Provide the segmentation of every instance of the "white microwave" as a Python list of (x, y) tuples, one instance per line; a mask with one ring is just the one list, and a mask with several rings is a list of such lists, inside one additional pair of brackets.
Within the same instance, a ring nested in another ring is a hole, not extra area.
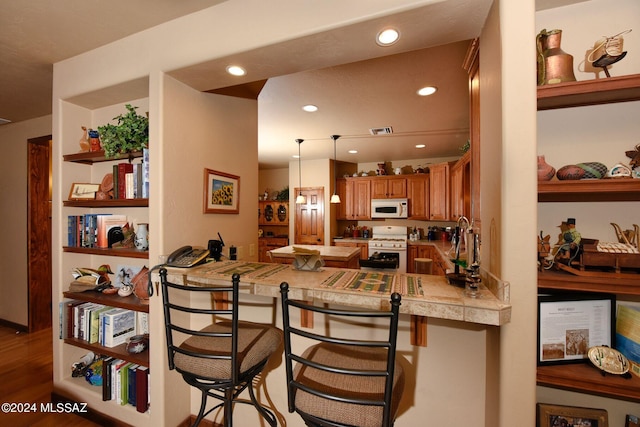
[(408, 218), (408, 201), (405, 197), (404, 199), (372, 199), (371, 204), (371, 214), (372, 218)]

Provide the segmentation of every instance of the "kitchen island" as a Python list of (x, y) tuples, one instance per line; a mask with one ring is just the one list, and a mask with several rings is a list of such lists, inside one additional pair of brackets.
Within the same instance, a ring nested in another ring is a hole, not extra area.
[[(169, 268), (169, 280), (181, 283), (185, 281), (193, 285), (223, 283), (228, 284), (234, 272), (240, 274), (241, 292), (267, 297), (280, 297), (280, 283), (287, 282), (290, 288), (290, 298), (370, 309), (388, 309), (390, 293), (398, 291), (402, 296), (401, 313), (413, 315), (487, 325), (500, 326), (509, 322), (511, 317), (511, 306), (508, 301), (509, 283), (501, 281), (490, 275), (485, 275), (477, 297), (470, 297), (464, 289), (450, 285), (445, 277), (439, 276), (402, 273), (391, 274), (339, 268), (324, 267), (316, 271), (298, 271), (288, 264), (235, 261), (210, 262), (190, 269)], [(354, 247), (357, 260), (358, 249)]]
[(323, 259), (326, 267), (348, 268), (355, 269), (359, 268), (360, 249), (351, 247), (324, 246), (316, 245), (292, 245), (272, 250), (268, 252), (273, 262), (283, 264), (292, 264), (296, 256), (304, 255), (298, 249), (302, 249), (302, 251), (315, 251), (319, 252), (319, 256)]

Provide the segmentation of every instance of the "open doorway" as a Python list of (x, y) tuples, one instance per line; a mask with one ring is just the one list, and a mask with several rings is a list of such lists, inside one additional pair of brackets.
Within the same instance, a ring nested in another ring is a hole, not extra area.
[(27, 262), (28, 270), (28, 332), (35, 332), (52, 326), (52, 281), (51, 230), (52, 194), (52, 178), (51, 167), (52, 137), (48, 136), (28, 139), (28, 169), (27, 222), (28, 258)]

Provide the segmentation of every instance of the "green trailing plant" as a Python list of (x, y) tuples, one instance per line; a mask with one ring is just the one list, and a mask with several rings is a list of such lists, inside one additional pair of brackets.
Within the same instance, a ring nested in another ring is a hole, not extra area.
[(98, 127), (101, 145), (107, 158), (117, 158), (122, 154), (139, 151), (148, 146), (149, 124), (148, 117), (137, 114), (136, 111), (137, 107), (126, 104), (127, 113), (119, 115), (113, 119), (118, 124), (109, 124)]
[(279, 201), (283, 202), (284, 201), (289, 201), (289, 188), (288, 186), (283, 189), (284, 190), (279, 191), (276, 197), (276, 200)]

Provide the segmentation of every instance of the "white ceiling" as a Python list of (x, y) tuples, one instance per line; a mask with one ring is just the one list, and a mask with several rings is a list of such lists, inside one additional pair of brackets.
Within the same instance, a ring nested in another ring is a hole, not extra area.
[[(212, 91), (229, 86), (270, 79), (259, 97), (260, 142), (259, 151), (261, 167), (275, 167), (287, 164), (297, 147), (294, 138), (306, 139), (302, 146), (303, 158), (326, 158), (332, 155), (331, 133), (344, 135), (338, 141), (338, 159), (359, 162), (446, 156), (459, 154), (458, 147), (466, 141), (468, 119), (462, 59), (469, 40), (479, 35), (492, 0), (447, 0), (395, 15), (376, 19), (260, 49), (174, 71), (173, 76), (200, 90)], [(175, 18), (221, 3), (226, 0), (0, 0), (0, 117), (15, 122), (51, 114), (52, 93), (52, 64)], [(373, 43), (373, 37), (383, 24), (392, 24), (402, 32), (400, 40), (394, 47), (382, 48)], [(245, 81), (230, 78), (221, 71), (230, 59), (240, 60), (250, 71)], [(392, 125), (395, 136), (367, 138), (368, 128)], [(430, 98), (419, 98), (413, 95), (422, 83), (436, 85), (440, 90)], [(537, 0), (544, 8), (573, 3), (578, 0)], [(301, 103), (315, 103), (321, 108), (318, 113), (310, 114), (300, 111)], [(346, 157), (345, 150), (359, 144), (360, 157)], [(428, 149), (417, 154), (413, 146), (417, 142), (427, 143)]]

